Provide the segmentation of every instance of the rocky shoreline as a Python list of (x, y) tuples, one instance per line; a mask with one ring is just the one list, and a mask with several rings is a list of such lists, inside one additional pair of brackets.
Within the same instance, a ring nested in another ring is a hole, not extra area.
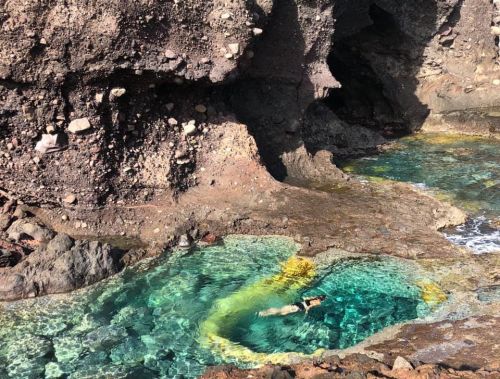
[(414, 366), (401, 356), (397, 357), (391, 365), (387, 365), (379, 361), (363, 355), (358, 354), (348, 356), (342, 359), (337, 356), (330, 357), (311, 362), (288, 366), (266, 366), (260, 369), (248, 370), (242, 370), (232, 366), (220, 367), (215, 367), (202, 376), (202, 379), (241, 379), (250, 377), (259, 379), (270, 378), (290, 379), (294, 378), (313, 379), (321, 378), (325, 379), (342, 378), (382, 378), (403, 379), (440, 378), (444, 379), (465, 378), (495, 378), (500, 374), (499, 370), (477, 369), (456, 369), (440, 365), (426, 364)]
[[(498, 30), (499, 1), (467, 0), (401, 1), (382, 0), (254, 1), (178, 1), (157, 3), (98, 0), (89, 5), (78, 0), (28, 1), (0, 3), (0, 297), (1, 301), (65, 292), (96, 283), (147, 257), (155, 256), (175, 246), (231, 234), (286, 235), (301, 244), (303, 255), (313, 256), (334, 248), (354, 253), (390, 255), (415, 260), (437, 272), (449, 270), (439, 284), (450, 291), (459, 291), (476, 300), (480, 290), (486, 299), (498, 281), (495, 258), (476, 256), (449, 243), (438, 230), (465, 222), (465, 213), (408, 185), (395, 183), (362, 183), (338, 170), (331, 159), (374, 151), (389, 140), (420, 130), (477, 134), (498, 138), (500, 93)], [(276, 367), (247, 372), (228, 367), (207, 373), (207, 378), (260, 377), (282, 378), (295, 377), (477, 377), (498, 375), (495, 304), (477, 309), (473, 316), (460, 314), (438, 324), (403, 325), (398, 334), (353, 356), (284, 368)], [(404, 357), (412, 366), (392, 369), (396, 355)]]

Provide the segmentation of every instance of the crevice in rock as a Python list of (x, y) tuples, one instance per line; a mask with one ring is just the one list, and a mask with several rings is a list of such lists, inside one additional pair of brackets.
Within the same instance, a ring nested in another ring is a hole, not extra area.
[[(398, 135), (406, 133), (409, 129), (408, 120), (405, 119), (404, 111), (391, 97), (388, 93), (383, 80), (372, 65), (369, 54), (392, 54), (397, 60), (402, 52), (398, 48), (405, 43), (405, 37), (398, 28), (392, 15), (373, 3), (369, 10), (369, 15), (373, 23), (371, 26), (364, 28), (354, 35), (334, 42), (332, 52), (329, 57), (329, 64), (334, 75), (342, 84), (342, 88), (333, 90), (326, 102), (339, 118), (351, 125), (359, 125), (380, 130), (388, 134), (392, 132)], [(367, 46), (363, 44), (366, 39), (374, 39), (370, 47), (372, 51), (364, 50)]]
[[(355, 31), (339, 31), (335, 35), (332, 51), (328, 62), (334, 75), (342, 83), (342, 88), (332, 90), (331, 94), (325, 102), (341, 120), (352, 126), (363, 126), (377, 131), (386, 137), (399, 137), (418, 129), (428, 114), (428, 109), (414, 94), (417, 84), (415, 76), (422, 62), (423, 44), (419, 44), (414, 37), (400, 27), (405, 20), (375, 2), (365, 8), (368, 25), (362, 25)], [(422, 9), (430, 13), (429, 17), (434, 19), (433, 9)], [(431, 28), (433, 24), (428, 26), (428, 38), (432, 36)]]
[[(326, 99), (321, 101), (310, 84), (304, 82), (310, 79), (306, 63), (310, 60), (311, 50), (302, 51), (307, 43), (301, 40), (297, 44), (295, 54), (305, 53), (305, 59), (301, 67), (294, 67), (292, 62), (301, 62), (296, 58), (284, 62), (280, 52), (272, 49), (283, 44), (283, 31), (288, 27), (287, 36), (298, 34), (303, 16), (300, 12), (277, 1), (273, 14), (276, 21), (260, 43), (255, 46), (255, 56), (253, 64), (240, 79), (229, 88), (228, 101), (239, 119), (248, 126), (257, 143), (263, 161), (271, 174), (278, 180), (283, 180), (291, 175), (308, 175), (289, 168), (297, 161), (297, 152), (302, 149), (301, 160), (324, 150), (339, 155), (358, 155), (376, 151), (377, 146), (392, 138), (398, 138), (420, 129), (429, 113), (428, 107), (415, 95), (419, 83), (418, 74), (426, 59), (424, 51), (437, 32), (438, 14), (445, 14), (445, 5), (422, 1), (396, 3), (386, 0), (366, 0), (361, 2), (338, 1), (333, 8), (333, 18), (338, 21), (330, 33), (333, 37), (328, 63), (331, 73), (342, 85), (341, 89), (331, 88)], [(460, 2), (448, 11), (449, 23), (460, 14)], [(303, 103), (305, 89), (309, 107), (304, 110)], [(265, 73), (266, 80), (261, 80), (259, 75)], [(270, 55), (275, 60), (269, 64)]]

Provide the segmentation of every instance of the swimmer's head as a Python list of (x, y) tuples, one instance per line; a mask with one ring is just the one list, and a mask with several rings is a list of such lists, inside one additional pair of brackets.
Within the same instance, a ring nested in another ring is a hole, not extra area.
[(317, 299), (321, 301), (324, 301), (326, 299), (326, 295), (320, 295), (316, 297), (318, 298)]

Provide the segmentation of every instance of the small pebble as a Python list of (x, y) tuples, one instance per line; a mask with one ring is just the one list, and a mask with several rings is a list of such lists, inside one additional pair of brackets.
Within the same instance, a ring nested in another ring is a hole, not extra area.
[(70, 204), (74, 204), (76, 201), (76, 196), (73, 194), (68, 194), (63, 200), (64, 203)]
[(167, 59), (173, 59), (177, 58), (177, 54), (171, 50), (167, 49), (164, 54)]
[(205, 105), (201, 104), (198, 105), (197, 104), (195, 108), (196, 112), (201, 113), (206, 113), (207, 109)]
[(253, 28), (253, 30), (252, 31), (254, 36), (258, 36), (262, 34), (263, 32), (263, 30), (259, 28)]
[(239, 53), (240, 49), (239, 43), (231, 43), (233, 44), (229, 44), (228, 47), (230, 51), (233, 55), (237, 55)]
[(70, 122), (69, 126), (68, 127), (68, 131), (74, 134), (82, 132), (87, 130), (91, 128), (91, 125), (88, 119), (89, 118), (79, 118), (81, 119), (76, 119)]
[(124, 88), (113, 88), (110, 93), (113, 98), (119, 98), (126, 94), (126, 89)]

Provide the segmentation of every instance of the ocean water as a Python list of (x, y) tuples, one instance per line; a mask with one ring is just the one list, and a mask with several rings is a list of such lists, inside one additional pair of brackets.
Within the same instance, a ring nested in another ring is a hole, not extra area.
[(393, 147), (378, 155), (346, 161), (338, 162), (345, 171), (367, 177), (378, 177), (398, 181), (414, 183), (417, 187), (432, 191), (439, 197), (447, 200), (469, 212), (472, 217), (467, 223), (452, 230), (446, 230), (445, 235), (454, 243), (468, 247), (477, 253), (500, 252), (500, 234), (499, 230), (500, 218), (500, 141), (486, 138), (436, 134), (414, 136), (401, 139)]
[[(428, 281), (411, 266), (398, 259), (380, 257), (372, 258), (345, 259), (326, 265), (295, 257), (297, 246), (288, 239), (273, 237), (227, 237), (222, 245), (169, 253), (160, 258), (126, 270), (123, 274), (94, 286), (71, 294), (0, 304), (0, 378), (196, 378), (211, 364), (234, 363), (246, 368), (267, 361), (287, 361), (287, 352), (294, 354), (310, 354), (322, 349), (342, 348), (351, 346), (386, 326), (423, 316), (446, 297), (433, 283)], [(327, 294), (327, 301), (307, 314), (301, 313), (279, 317), (258, 318), (256, 313), (271, 306), (282, 306), (316, 294)]]

